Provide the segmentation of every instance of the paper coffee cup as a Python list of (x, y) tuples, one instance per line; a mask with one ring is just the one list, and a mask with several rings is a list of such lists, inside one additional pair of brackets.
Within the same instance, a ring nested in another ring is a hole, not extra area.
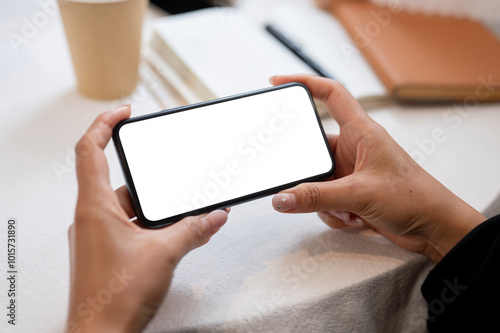
[(76, 75), (79, 92), (88, 97), (100, 99), (112, 99), (121, 98), (133, 92), (138, 82), (138, 69), (140, 57), (140, 47), (143, 18), (148, 0), (58, 0), (59, 6)]

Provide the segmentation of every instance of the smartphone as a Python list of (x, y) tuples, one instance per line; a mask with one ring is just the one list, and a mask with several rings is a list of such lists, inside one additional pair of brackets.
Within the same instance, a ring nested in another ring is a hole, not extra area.
[(114, 128), (113, 139), (139, 224), (149, 228), (157, 228), (172, 224), (189, 215), (196, 215), (232, 206), (275, 193), (303, 182), (323, 180), (331, 176), (335, 167), (333, 157), (312, 98), (306, 87), (298, 82), (283, 85), (201, 103), (185, 106), (124, 120)]

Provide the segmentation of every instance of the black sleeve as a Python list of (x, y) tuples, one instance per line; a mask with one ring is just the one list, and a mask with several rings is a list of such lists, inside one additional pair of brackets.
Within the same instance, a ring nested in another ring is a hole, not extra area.
[(467, 235), (443, 258), (429, 274), (421, 288), (422, 293), (429, 306), (427, 323), (429, 332), (500, 332), (500, 214), (480, 224)]

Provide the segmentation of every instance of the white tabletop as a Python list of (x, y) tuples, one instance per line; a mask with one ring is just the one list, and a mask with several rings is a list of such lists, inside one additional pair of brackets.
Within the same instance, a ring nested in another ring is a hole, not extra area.
[[(205, 246), (189, 254), (178, 266), (169, 294), (147, 332), (211, 331), (358, 331), (374, 330), (421, 331), (425, 328), (426, 306), (418, 290), (431, 264), (424, 258), (400, 249), (373, 231), (361, 228), (348, 231), (330, 230), (314, 214), (280, 215), (272, 209), (269, 197), (234, 207), (227, 225)], [(8, 325), (4, 314), (0, 324), (1, 332), (47, 332), (62, 331), (67, 311), (69, 283), (69, 268), (67, 230), (72, 221), (76, 199), (76, 185), (73, 148), (80, 136), (99, 113), (126, 102), (133, 102), (133, 115), (148, 113), (179, 104), (174, 95), (166, 94), (167, 105), (159, 105), (154, 95), (162, 86), (144, 70), (144, 80), (131, 97), (114, 101), (94, 101), (81, 96), (75, 90), (75, 80), (60, 17), (47, 15), (48, 21), (15, 52), (7, 37), (10, 32), (21, 34), (24, 18), (31, 20), (42, 8), (37, 0), (28, 0), (0, 9), (0, 154), (0, 248), (5, 249), (7, 219), (15, 217), (19, 227), (18, 319), (16, 327)], [(384, 126), (407, 151), (421, 158), (422, 166), (462, 198), (481, 211), (486, 209), (500, 191), (500, 106), (496, 104), (467, 106), (455, 114), (452, 106), (414, 107), (391, 106), (369, 111), (370, 115)], [(113, 146), (106, 148), (110, 169), (112, 186), (117, 187), (124, 183)], [(7, 282), (3, 278), (0, 283), (0, 304), (6, 305)], [(443, 132), (440, 142), (429, 143), (436, 128)], [(330, 133), (339, 131), (333, 121), (325, 120), (325, 127)], [(6, 255), (1, 255), (0, 262), (2, 277), (6, 272)]]

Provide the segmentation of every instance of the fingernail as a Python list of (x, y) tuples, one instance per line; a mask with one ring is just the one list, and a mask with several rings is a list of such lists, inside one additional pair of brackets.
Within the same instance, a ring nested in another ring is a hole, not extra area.
[(269, 81), (272, 85), (275, 77), (275, 76), (271, 76), (269, 79)]
[(125, 104), (121, 105), (115, 109), (113, 110), (116, 112), (120, 111), (125, 108), (127, 108), (131, 109), (131, 103), (127, 103), (129, 104)]
[(207, 228), (205, 229), (211, 232), (219, 229), (224, 225), (227, 220), (228, 215), (225, 211), (221, 210), (217, 210), (213, 211), (201, 218), (201, 223)]
[(350, 220), (350, 214), (349, 212), (341, 211), (330, 211), (330, 215), (331, 214), (336, 217), (345, 222)]
[(285, 212), (296, 208), (296, 199), (294, 194), (290, 193), (282, 193), (274, 196), (272, 200), (272, 204), (274, 209), (281, 212)]

